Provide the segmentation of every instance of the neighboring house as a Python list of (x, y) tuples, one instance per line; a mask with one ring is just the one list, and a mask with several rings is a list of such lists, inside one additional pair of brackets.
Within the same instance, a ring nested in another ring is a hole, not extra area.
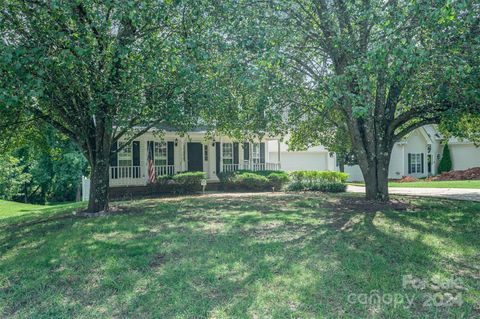
[[(389, 168), (389, 179), (399, 179), (406, 175), (421, 178), (437, 174), (438, 165), (442, 156), (444, 139), (434, 125), (428, 125), (415, 130), (403, 138), (402, 141), (396, 143), (392, 151), (391, 160)], [(298, 170), (338, 170), (336, 163), (336, 156), (321, 146), (309, 148), (307, 151), (288, 151), (287, 144), (281, 143), (280, 150), (281, 158), (280, 162), (283, 170), (289, 171)], [(472, 142), (455, 138), (451, 138), (448, 142), (450, 149), (453, 167), (454, 170), (461, 170), (480, 166), (480, 148), (475, 146)], [(359, 166), (346, 166), (345, 171), (350, 174), (350, 180), (355, 181), (363, 181), (363, 177)], [(277, 150), (271, 147), (270, 158), (277, 156)], [(272, 147), (277, 142), (269, 142)]]
[[(269, 137), (252, 141), (238, 142), (226, 136), (209, 137), (206, 131), (200, 129), (191, 131), (182, 136), (177, 131), (160, 131), (153, 129), (136, 139), (129, 145), (120, 150), (111, 160), (109, 172), (110, 182), (110, 188), (129, 188), (137, 186), (147, 187), (151, 184), (149, 170), (149, 153), (152, 164), (152, 170), (155, 177), (189, 171), (204, 171), (208, 182), (218, 182), (217, 173), (245, 169), (256, 171), (263, 170), (280, 170), (281, 166), (278, 161), (278, 157), (270, 158)], [(87, 201), (89, 193), (89, 179), (83, 179), (83, 199)], [(114, 149), (120, 146), (123, 142), (119, 140), (119, 145), (113, 145)]]

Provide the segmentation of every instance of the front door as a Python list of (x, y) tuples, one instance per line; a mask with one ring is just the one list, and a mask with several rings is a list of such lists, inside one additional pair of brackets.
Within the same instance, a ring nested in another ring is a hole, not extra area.
[(193, 142), (187, 144), (188, 162), (188, 171), (203, 171), (203, 167), (202, 148), (202, 144)]

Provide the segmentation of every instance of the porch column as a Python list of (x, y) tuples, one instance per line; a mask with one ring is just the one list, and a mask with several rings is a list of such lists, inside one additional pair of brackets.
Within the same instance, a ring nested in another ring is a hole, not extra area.
[(249, 169), (252, 170), (253, 170), (253, 143), (256, 143), (254, 142), (250, 142), (249, 145), (249, 155), (250, 153), (249, 160)]
[(186, 145), (185, 136), (182, 140), (181, 145), (182, 145), (181, 152), (181, 163), (182, 171), (186, 171), (187, 170), (186, 159)]
[(281, 157), (280, 152), (281, 148), (281, 144), (280, 140), (277, 139), (277, 155), (278, 169), (281, 169)]
[(145, 151), (141, 152), (144, 156), (143, 161), (143, 170), (142, 175), (144, 182), (143, 181), (144, 185), (148, 185), (148, 139), (146, 140), (142, 139), (141, 141), (140, 150), (144, 150)]

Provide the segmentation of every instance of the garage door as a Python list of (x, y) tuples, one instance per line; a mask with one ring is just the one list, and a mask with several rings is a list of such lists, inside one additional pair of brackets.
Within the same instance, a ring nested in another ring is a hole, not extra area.
[[(281, 166), (282, 170), (286, 171), (303, 170), (326, 170), (328, 157), (327, 153), (281, 153)], [(270, 153), (270, 159), (277, 159), (277, 153)]]

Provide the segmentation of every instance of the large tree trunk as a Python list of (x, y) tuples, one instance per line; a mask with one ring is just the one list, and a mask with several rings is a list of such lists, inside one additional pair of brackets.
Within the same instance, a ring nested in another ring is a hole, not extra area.
[(378, 201), (389, 201), (388, 184), (388, 172), (393, 144), (392, 138), (386, 134), (387, 129), (385, 128), (386, 124), (375, 120), (373, 115), (365, 118), (350, 118), (349, 130), (352, 141), (352, 149), (357, 159), (364, 178), (366, 189), (366, 199)]
[(109, 156), (103, 156), (101, 157), (97, 157), (95, 163), (91, 163), (91, 176), (89, 200), (87, 211), (87, 213), (93, 213), (104, 212), (108, 211), (109, 195)]
[(388, 173), (391, 151), (389, 148), (380, 148), (384, 150), (375, 154), (371, 154), (365, 159), (359, 161), (359, 165), (362, 171), (364, 177), (366, 190), (366, 199), (378, 201), (389, 201), (388, 182)]
[(87, 211), (88, 214), (107, 212), (109, 208), (109, 174), (111, 150), (111, 146), (110, 127), (107, 128), (104, 121), (97, 120), (94, 133), (89, 141), (91, 144), (86, 144), (88, 147), (89, 161), (91, 169), (89, 201)]
[(369, 161), (366, 166), (360, 166), (364, 177), (366, 189), (366, 199), (370, 200), (383, 201), (389, 201), (388, 184), (388, 164), (382, 163), (383, 164), (377, 163), (373, 161)]

